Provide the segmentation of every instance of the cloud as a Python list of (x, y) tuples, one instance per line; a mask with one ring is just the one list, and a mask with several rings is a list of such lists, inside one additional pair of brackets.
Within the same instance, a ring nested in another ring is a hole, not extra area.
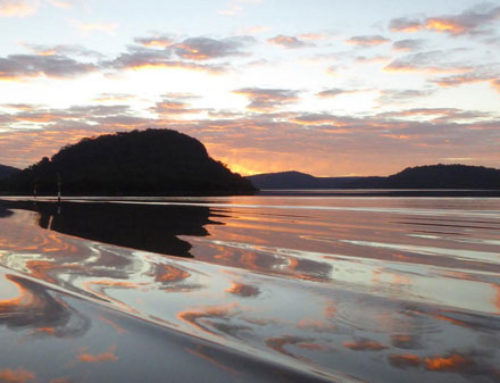
[(483, 4), (466, 10), (459, 14), (455, 15), (448, 15), (428, 17), (424, 19), (417, 19), (399, 18), (391, 20), (388, 27), (393, 31), (398, 32), (414, 32), (422, 30), (427, 30), (435, 32), (446, 33), (453, 35), (473, 34), (486, 34), (490, 32), (488, 29), (489, 25), (500, 19), (500, 7), (492, 7), (488, 4)]
[(422, 21), (417, 19), (403, 18), (397, 18), (391, 20), (389, 24), (390, 30), (394, 32), (414, 32), (418, 31), (422, 29)]
[(491, 7), (480, 6), (469, 9), (458, 15), (434, 17), (428, 18), (425, 23), (425, 27), (430, 30), (458, 35), (467, 33), (472, 34), (480, 33), (485, 31), (485, 27), (495, 21), (500, 19), (500, 7), (489, 8)]
[(190, 108), (190, 104), (179, 99), (171, 98), (164, 98), (163, 100), (155, 104), (155, 106), (151, 108), (151, 111), (163, 117), (166, 117), (170, 115), (175, 115), (194, 114), (202, 112), (204, 110), (198, 109)]
[(290, 49), (303, 48), (303, 47), (312, 46), (312, 44), (310, 43), (305, 42), (294, 36), (278, 35), (274, 37), (267, 40), (269, 43)]
[(345, 94), (350, 94), (362, 92), (367, 91), (364, 89), (346, 89), (336, 88), (332, 88), (320, 92), (316, 94), (318, 97), (325, 98), (332, 98)]
[(242, 12), (244, 8), (239, 5), (235, 4), (231, 4), (226, 8), (218, 11), (217, 13), (221, 15), (229, 16), (233, 16)]
[(393, 47), (395, 50), (402, 51), (414, 51), (420, 49), (423, 45), (425, 41), (426, 40), (420, 39), (406, 39), (402, 40), (396, 41), (393, 43)]
[(232, 56), (240, 56), (245, 54), (241, 49), (256, 41), (251, 37), (236, 37), (219, 40), (206, 37), (196, 37), (187, 39), (173, 46), (175, 54), (181, 58), (192, 60), (207, 60)]
[(380, 35), (366, 35), (362, 36), (354, 36), (347, 40), (346, 39), (346, 43), (365, 47), (381, 45), (390, 42), (390, 40)]
[(114, 34), (118, 27), (118, 23), (85, 23), (80, 21), (74, 20), (73, 25), (83, 33), (86, 34), (93, 32), (104, 32), (110, 34)]
[(496, 90), (496, 91), (500, 93), (500, 78), (496, 79), (495, 79), (491, 81), (492, 85)]
[(0, 58), (0, 80), (13, 80), (44, 75), (49, 77), (58, 78), (68, 78), (89, 73), (98, 70), (96, 64), (79, 62), (66, 56), (58, 55), (47, 56), (31, 55), (10, 55), (4, 58)]
[[(385, 175), (397, 172), (406, 166), (436, 163), (446, 158), (473, 158), (471, 164), (498, 166), (500, 157), (496, 149), (500, 124), (500, 116), (479, 111), (448, 108), (417, 108), (391, 111), (372, 115), (356, 116), (327, 113), (279, 112), (280, 108), (298, 99), (299, 91), (279, 89), (244, 88), (234, 91), (249, 98), (249, 108), (261, 113), (241, 113), (219, 114), (204, 110), (200, 117), (185, 112), (192, 109), (189, 101), (194, 95), (168, 94), (151, 107), (163, 113), (154, 118), (138, 118), (132, 109), (124, 105), (79, 105), (64, 109), (47, 108), (39, 105), (0, 106), (9, 113), (0, 114), (0, 163), (25, 166), (51, 155), (64, 145), (74, 143), (84, 137), (119, 131), (141, 130), (149, 127), (174, 129), (195, 137), (204, 143), (213, 157), (244, 173), (257, 173), (267, 171), (280, 171), (292, 168), (318, 175)], [(392, 91), (392, 97), (418, 96), (404, 90)]]
[(130, 47), (128, 51), (122, 54), (113, 60), (101, 63), (104, 68), (110, 68), (119, 70), (124, 69), (133, 69), (135, 70), (151, 68), (165, 68), (180, 69), (200, 71), (204, 71), (216, 74), (223, 72), (227, 69), (227, 66), (222, 64), (201, 64), (183, 61), (173, 57), (171, 50), (162, 50), (140, 47)]
[(305, 40), (315, 41), (328, 40), (332, 39), (333, 38), (332, 34), (324, 33), (307, 33), (303, 34), (300, 34), (298, 37)]
[(466, 73), (432, 79), (430, 81), (442, 87), (447, 87), (458, 86), (466, 84), (470, 84), (482, 82), (488, 82), (498, 91), (498, 83), (500, 76), (499, 72), (494, 68), (482, 67), (478, 67)]
[(356, 63), (364, 64), (381, 63), (385, 63), (391, 60), (388, 56), (378, 55), (369, 57), (365, 56), (358, 56), (354, 59)]
[(96, 51), (87, 49), (80, 45), (42, 45), (36, 44), (22, 43), (22, 45), (37, 55), (42, 56), (73, 56), (84, 57), (103, 58), (104, 55)]
[(157, 34), (147, 37), (138, 37), (134, 39), (134, 43), (135, 42), (149, 48), (164, 48), (168, 47), (174, 43), (174, 39), (172, 36), (164, 34)]
[(455, 63), (450, 60), (450, 56), (455, 52), (449, 51), (433, 50), (435, 51), (428, 51), (405, 55), (393, 61), (384, 68), (385, 70), (390, 71), (424, 72), (437, 73), (463, 73), (471, 70), (471, 67), (460, 63)]
[(126, 93), (102, 93), (98, 95), (91, 101), (100, 103), (109, 102), (125, 102), (133, 100), (135, 97), (135, 95)]
[(432, 95), (436, 90), (428, 89), (421, 90), (413, 89), (386, 89), (384, 90), (380, 90), (380, 95), (378, 101), (384, 104), (399, 103), (412, 101), (416, 98), (424, 97)]
[(275, 110), (282, 106), (298, 101), (298, 91), (282, 89), (245, 88), (244, 88), (233, 91), (233, 93), (247, 96), (251, 103), (246, 107), (250, 110), (258, 112), (270, 112)]
[(34, 14), (38, 8), (39, 4), (40, 4), (39, 0), (0, 0), (0, 17), (23, 17)]

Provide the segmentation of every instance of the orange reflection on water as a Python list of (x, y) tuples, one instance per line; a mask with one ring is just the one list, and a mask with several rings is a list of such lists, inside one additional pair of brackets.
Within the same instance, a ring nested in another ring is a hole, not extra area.
[(351, 341), (353, 342), (345, 341), (343, 344), (344, 347), (356, 351), (379, 351), (385, 349), (389, 348), (388, 347), (383, 345), (376, 341), (370, 340), (361, 340), (357, 341)]
[(305, 360), (305, 358), (295, 354), (285, 348), (287, 346), (294, 346), (300, 348), (300, 344), (306, 344), (307, 346), (302, 348), (306, 349), (311, 350), (311, 344), (314, 344), (314, 339), (308, 338), (304, 338), (293, 335), (288, 335), (286, 334), (279, 337), (270, 337), (265, 340), (266, 345), (276, 351), (282, 354), (290, 356), (298, 359)]
[(239, 283), (233, 282), (232, 282), (231, 286), (225, 290), (226, 292), (243, 297), (247, 297), (256, 296), (260, 294), (260, 290), (256, 287)]
[(19, 293), (17, 297), (3, 300), (0, 300), (0, 314), (6, 313), (10, 313), (14, 311), (20, 311), (19, 307), (29, 307), (34, 306), (36, 301), (35, 296), (13, 277), (10, 275), (5, 275), (5, 278), (9, 280), (17, 289)]
[(35, 373), (21, 368), (14, 369), (6, 368), (0, 370), (0, 381), (5, 382), (20, 383), (24, 383), (35, 379)]
[(26, 268), (31, 271), (31, 276), (42, 280), (47, 282), (56, 283), (55, 279), (50, 274), (56, 274), (57, 276), (57, 271), (67, 271), (71, 269), (75, 271), (78, 270), (82, 270), (81, 266), (77, 264), (58, 264), (53, 261), (45, 260), (29, 260), (26, 264)]
[(324, 321), (317, 320), (312, 318), (306, 318), (299, 321), (296, 326), (299, 329), (308, 330), (312, 330), (318, 332), (334, 332), (336, 328), (336, 326), (332, 323)]
[(462, 369), (464, 367), (473, 363), (470, 359), (468, 359), (461, 355), (454, 353), (446, 357), (425, 358), (424, 362), (426, 369), (433, 371), (453, 371)]
[(54, 334), (55, 334), (56, 330), (52, 327), (38, 327), (40, 328), (36, 328), (35, 331), (37, 333)]
[(222, 305), (214, 306), (202, 307), (195, 309), (189, 309), (178, 313), (177, 318), (195, 327), (204, 332), (208, 333), (212, 333), (212, 331), (208, 330), (207, 327), (198, 322), (202, 319), (228, 318), (233, 316), (237, 314), (239, 305), (237, 302)]
[(497, 310), (497, 313), (500, 314), (500, 285), (494, 284), (492, 284), (493, 287), (496, 291), (496, 298), (494, 302), (492, 303), (494, 303)]
[(157, 269), (157, 273), (155, 275), (155, 280), (159, 282), (177, 282), (188, 278), (192, 275), (188, 272), (170, 265), (159, 265)]
[(82, 362), (89, 363), (113, 362), (118, 360), (118, 358), (115, 354), (116, 349), (116, 345), (111, 345), (106, 352), (99, 354), (95, 355), (85, 352), (88, 348), (83, 350), (78, 356), (78, 360)]
[(116, 332), (120, 334), (121, 334), (129, 332), (123, 328), (109, 319), (103, 316), (99, 316), (99, 319), (103, 322), (113, 327), (116, 331)]

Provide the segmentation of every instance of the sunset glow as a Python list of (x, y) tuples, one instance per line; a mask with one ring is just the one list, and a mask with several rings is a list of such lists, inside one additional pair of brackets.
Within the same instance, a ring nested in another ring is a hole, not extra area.
[(294, 169), (320, 176), (365, 175), (388, 175), (408, 166), (453, 162), (466, 157), (468, 165), (500, 166), (500, 69), (500, 9), (498, 5), (469, 0), (451, 3), (447, 1), (404, 1), (396, 8), (389, 3), (357, 0), (342, 5), (323, 0), (308, 3), (260, 0), (210, 1), (189, 0), (181, 3), (142, 2), (122, 4), (115, 1), (0, 0), (0, 20), (9, 32), (0, 36), (3, 48), (0, 61), (0, 164), (25, 167), (58, 151), (60, 147), (88, 136), (153, 127), (174, 129), (195, 137), (206, 145), (211, 155), (243, 175)]

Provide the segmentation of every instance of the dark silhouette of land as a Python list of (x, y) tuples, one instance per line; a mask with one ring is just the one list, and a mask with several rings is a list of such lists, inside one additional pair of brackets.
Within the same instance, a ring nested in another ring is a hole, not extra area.
[(2, 165), (0, 165), (0, 180), (12, 176), (12, 175), (17, 173), (21, 170), (14, 167)]
[(347, 186), (355, 181), (368, 178), (369, 177), (317, 177), (307, 174), (295, 171), (289, 171), (285, 172), (261, 174), (247, 177), (257, 188), (272, 189), (332, 189), (349, 187)]
[(95, 241), (131, 248), (182, 257), (193, 257), (190, 253), (191, 245), (186, 241), (179, 239), (180, 235), (201, 236), (209, 235), (204, 226), (218, 223), (209, 219), (210, 211), (208, 207), (129, 204), (64, 202), (60, 204), (48, 202), (18, 201), (12, 201), (0, 200), (0, 217), (10, 215), (12, 209), (32, 210), (39, 213), (38, 224), (42, 228)]
[(298, 172), (286, 172), (255, 175), (247, 177), (257, 188), (264, 189), (472, 189), (500, 189), (500, 170), (481, 166), (447, 165), (433, 165), (408, 168), (396, 174), (386, 177), (316, 177)]
[(211, 158), (203, 144), (195, 139), (175, 131), (164, 129), (148, 129), (150, 130), (104, 135), (94, 138), (86, 138), (74, 145), (64, 147), (50, 159), (46, 157), (39, 162), (3, 180), (3, 190), (10, 193), (31, 194), (35, 189), (37, 194), (56, 194), (60, 183), (63, 195), (212, 195), (243, 194), (252, 194), (256, 190), (249, 181), (237, 174), (233, 173), (223, 164)]

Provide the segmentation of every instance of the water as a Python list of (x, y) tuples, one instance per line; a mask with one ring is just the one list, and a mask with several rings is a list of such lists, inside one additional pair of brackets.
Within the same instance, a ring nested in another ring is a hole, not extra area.
[(257, 196), (247, 197), (140, 199), (73, 198), (59, 206), (47, 201), (25, 201), (13, 198), (0, 204), (0, 333), (2, 340), (0, 379), (95, 381), (104, 380), (151, 381), (167, 380), (250, 381), (426, 382), (500, 382), (500, 198), (452, 198), (300, 196)]

